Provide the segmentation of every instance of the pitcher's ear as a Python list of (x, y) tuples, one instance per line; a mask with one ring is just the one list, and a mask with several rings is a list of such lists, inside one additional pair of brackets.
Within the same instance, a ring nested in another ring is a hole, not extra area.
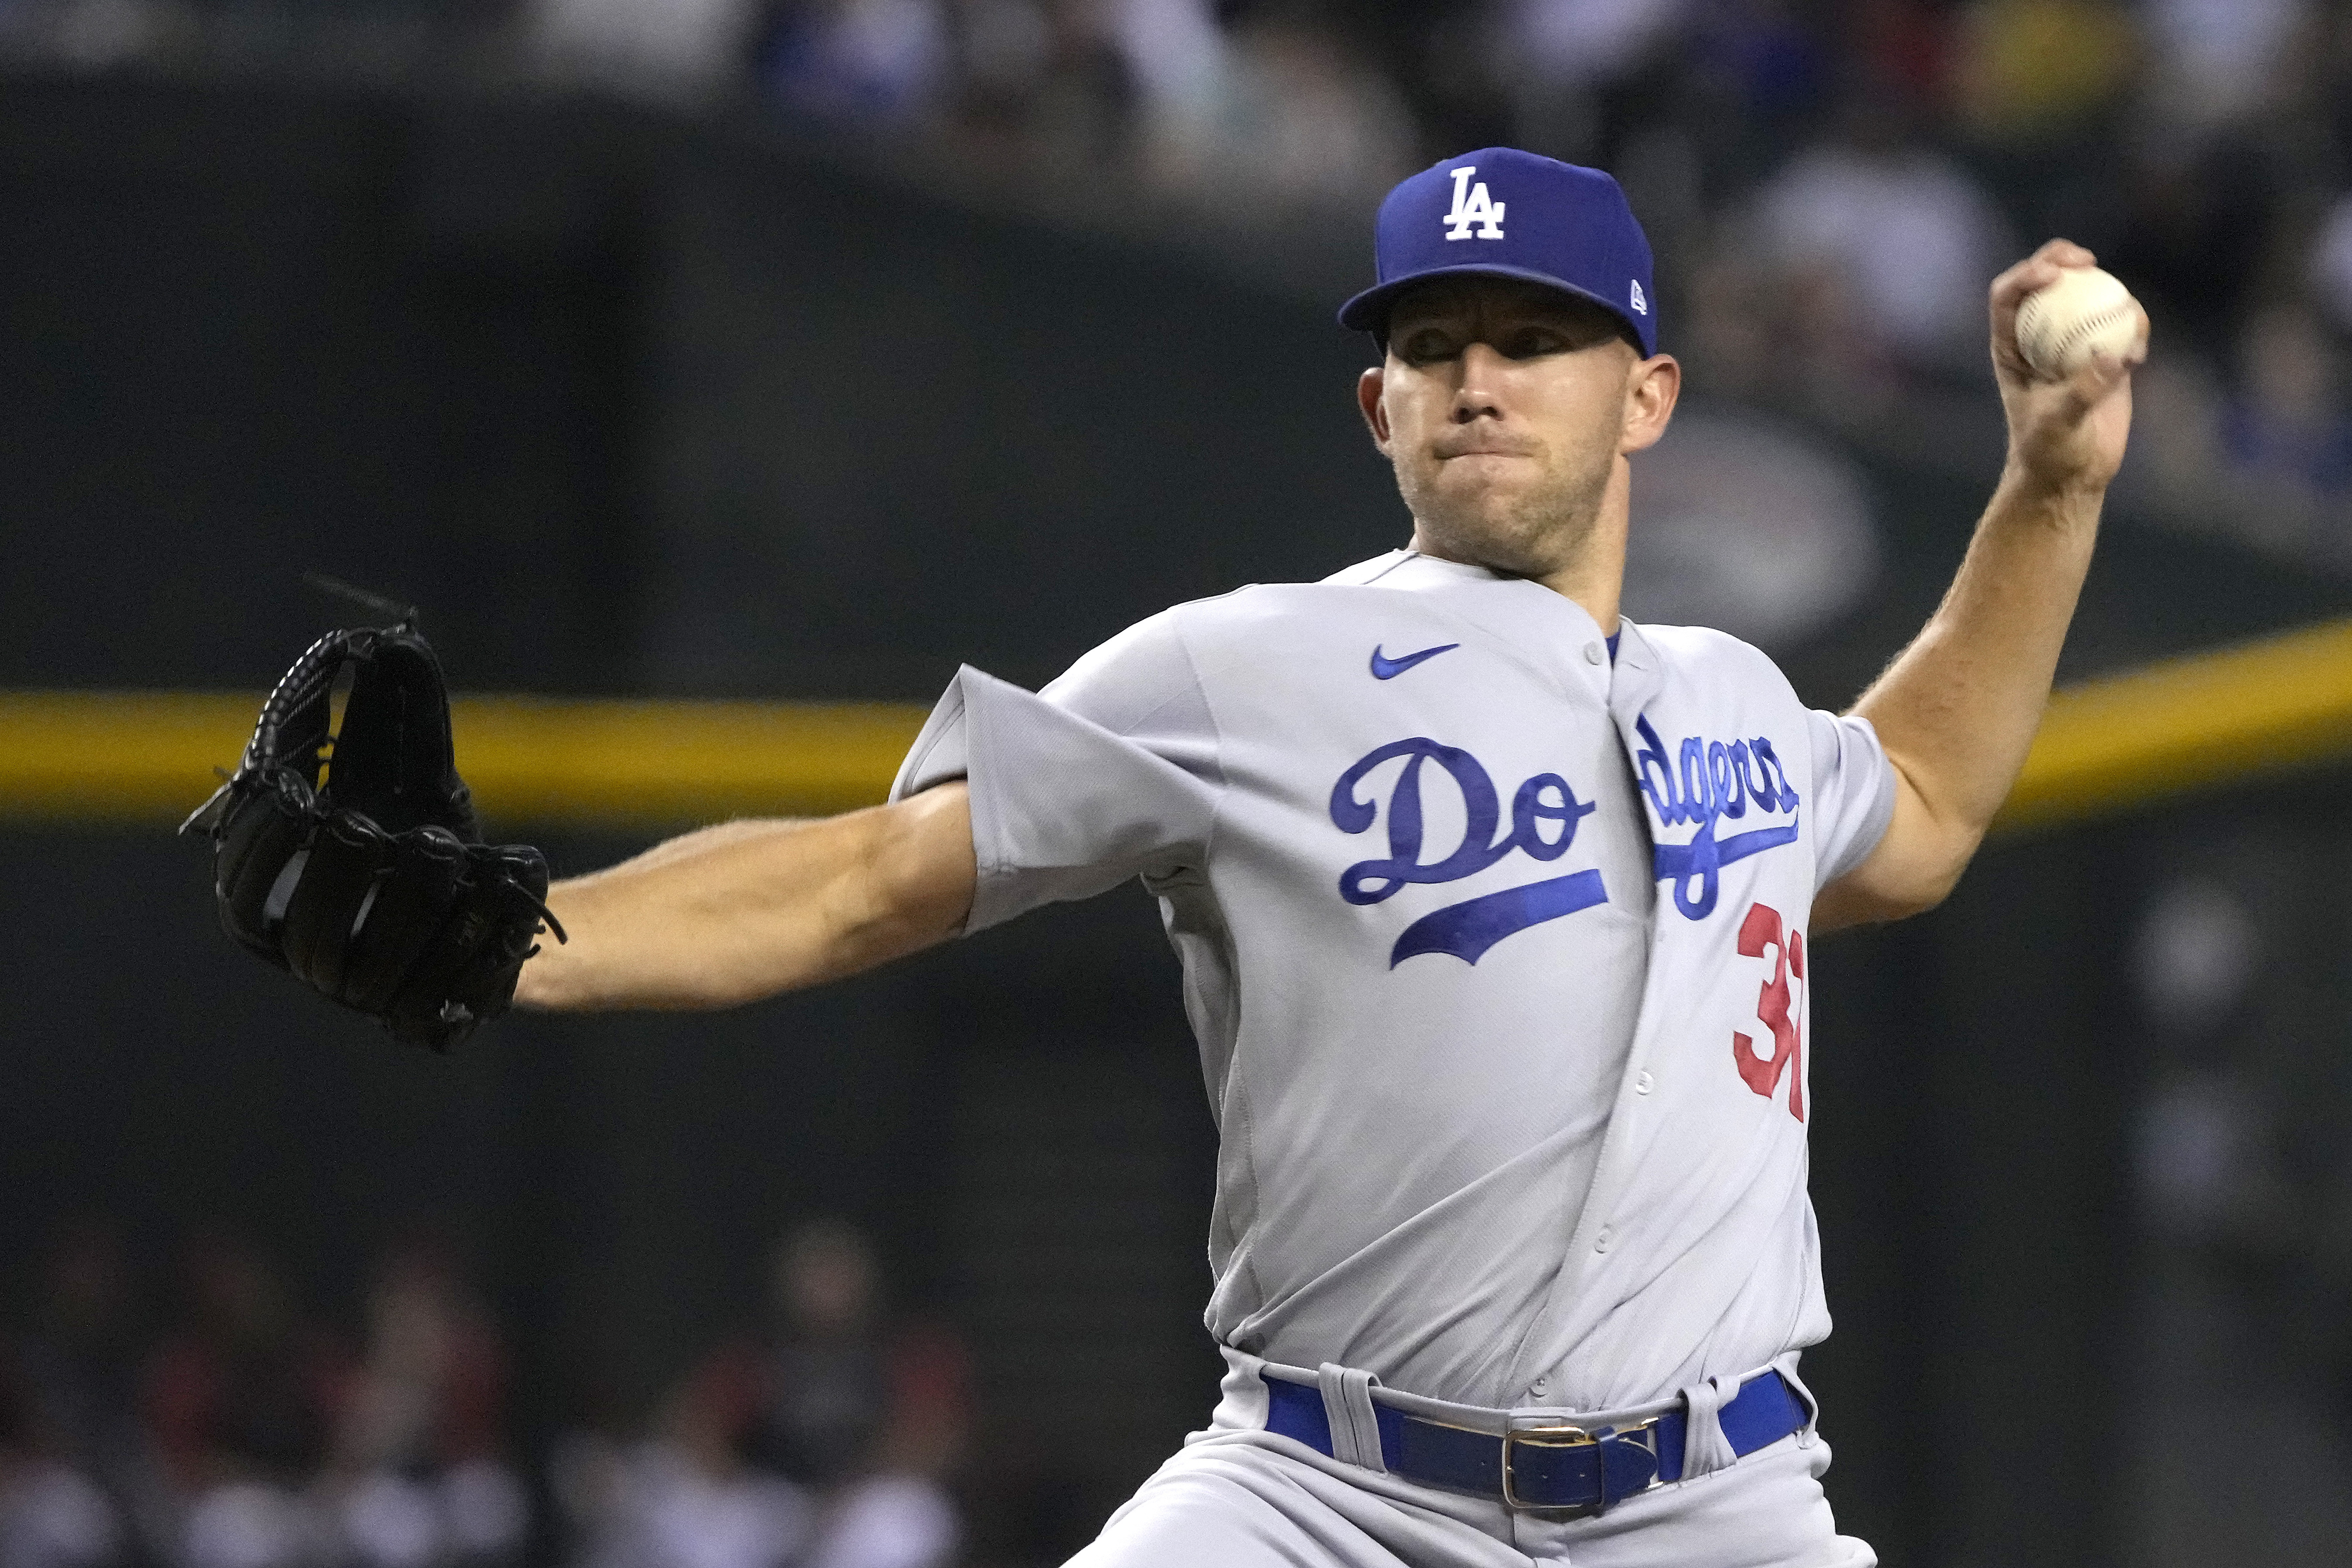
[(1365, 369), (1360, 376), (1357, 387), (1359, 406), (1377, 447), (1384, 454), (1388, 453), (1390, 431), (1381, 399), (1385, 380), (1384, 365), (1376, 365)]
[(1628, 454), (1646, 449), (1664, 437), (1678, 400), (1681, 383), (1680, 363), (1670, 355), (1659, 354), (1638, 363), (1632, 371), (1627, 390), (1626, 415), (1621, 450)]

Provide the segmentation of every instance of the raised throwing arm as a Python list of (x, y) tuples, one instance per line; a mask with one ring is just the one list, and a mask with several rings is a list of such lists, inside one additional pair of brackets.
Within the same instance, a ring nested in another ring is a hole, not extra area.
[(706, 1009), (738, 1005), (855, 973), (939, 942), (961, 928), (977, 885), (967, 788), (958, 781), (887, 805), (824, 819), (734, 822), (682, 836), (606, 870), (556, 883), (546, 900), (570, 933), (568, 945), (549, 944), (522, 967), (515, 1000), (524, 1006), (548, 1010)]
[(2101, 354), (2063, 382), (2041, 378), (2027, 365), (2017, 342), (2019, 302), (2067, 268), (2093, 265), (2088, 250), (2055, 239), (1995, 280), (1990, 290), (1992, 356), (2009, 427), (2009, 453), (2001, 477), (1947, 596), (1916, 638), (1860, 699), (1853, 710), (1872, 721), (1898, 775), (1895, 810), (1884, 840), (1864, 863), (1822, 892), (1812, 914), (1816, 932), (1859, 921), (1899, 918), (1934, 906), (1953, 888), (2016, 780), (2042, 713), (2060, 652), (2090, 562), (2105, 493), (2123, 457), (2131, 417), (2130, 370), (2145, 354), (2145, 322), (2136, 350), (2123, 361)]

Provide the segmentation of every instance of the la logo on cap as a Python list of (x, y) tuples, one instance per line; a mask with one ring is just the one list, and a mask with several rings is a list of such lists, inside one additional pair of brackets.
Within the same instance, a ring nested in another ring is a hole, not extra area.
[(1479, 225), (1476, 238), (1504, 238), (1501, 223), (1506, 215), (1507, 204), (1491, 201), (1486, 184), (1479, 181), (1474, 187), (1469, 182), (1477, 170), (1474, 164), (1448, 171), (1454, 182), (1454, 205), (1443, 220), (1447, 226), (1446, 238), (1450, 241), (1472, 237), (1472, 225)]

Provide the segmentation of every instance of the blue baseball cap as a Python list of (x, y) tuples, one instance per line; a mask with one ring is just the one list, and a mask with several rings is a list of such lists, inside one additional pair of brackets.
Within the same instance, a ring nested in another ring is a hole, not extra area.
[(1383, 201), (1376, 221), (1376, 286), (1349, 300), (1338, 315), (1343, 328), (1380, 331), (1394, 297), (1407, 286), (1431, 277), (1467, 274), (1522, 279), (1582, 296), (1613, 311), (1630, 326), (1648, 356), (1657, 352), (1652, 251), (1621, 187), (1609, 174), (1510, 148), (1490, 147), (1443, 161), (1399, 184)]

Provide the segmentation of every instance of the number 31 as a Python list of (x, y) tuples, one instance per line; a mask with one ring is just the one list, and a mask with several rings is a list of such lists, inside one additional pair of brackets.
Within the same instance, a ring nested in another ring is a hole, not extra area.
[(1791, 1015), (1790, 974), (1802, 983), (1806, 974), (1803, 932), (1785, 926), (1780, 912), (1759, 902), (1749, 909), (1740, 928), (1737, 951), (1743, 956), (1762, 958), (1769, 947), (1777, 954), (1772, 975), (1760, 989), (1756, 1016), (1772, 1033), (1771, 1054), (1760, 1056), (1749, 1034), (1734, 1032), (1733, 1060), (1742, 1079), (1755, 1094), (1769, 1099), (1775, 1092), (1784, 1070), (1790, 1077), (1789, 1110), (1799, 1121), (1804, 1121), (1802, 1045), (1801, 1025)]

